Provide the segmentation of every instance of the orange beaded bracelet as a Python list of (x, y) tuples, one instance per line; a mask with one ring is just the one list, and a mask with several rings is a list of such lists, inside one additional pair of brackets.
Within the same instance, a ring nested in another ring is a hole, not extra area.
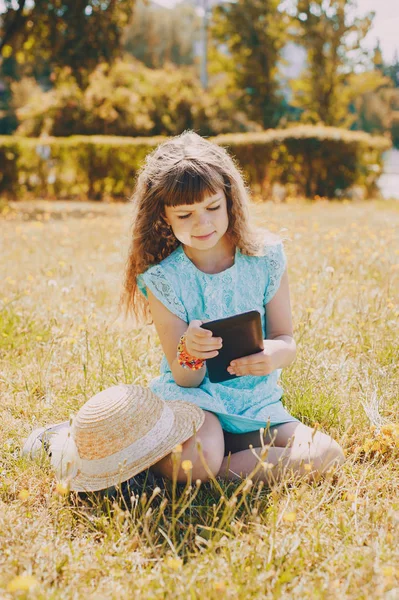
[(185, 344), (186, 331), (180, 338), (177, 348), (177, 359), (179, 364), (184, 368), (188, 368), (192, 370), (199, 370), (204, 366), (205, 362), (204, 360), (191, 356), (187, 351)]

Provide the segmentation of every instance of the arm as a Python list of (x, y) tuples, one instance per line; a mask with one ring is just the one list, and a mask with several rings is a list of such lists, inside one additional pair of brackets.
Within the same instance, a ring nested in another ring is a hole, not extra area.
[(152, 293), (149, 289), (147, 289), (148, 299), (151, 315), (163, 349), (174, 379), (177, 385), (184, 387), (198, 387), (201, 383), (205, 375), (206, 370), (205, 366), (199, 370), (195, 371), (181, 367), (177, 360), (177, 347), (180, 337), (188, 329), (188, 324), (168, 310)]
[(282, 276), (279, 288), (271, 300), (266, 306), (266, 326), (267, 338), (264, 342), (265, 349), (267, 346), (273, 351), (274, 369), (276, 369), (288, 366), (295, 360), (296, 352), (296, 345), (293, 336), (293, 330), (289, 288), (287, 268)]
[(232, 361), (228, 371), (237, 375), (267, 375), (275, 370), (289, 365), (294, 361), (296, 353), (296, 346), (293, 336), (292, 320), (288, 279), (287, 270), (285, 270), (282, 276), (279, 288), (273, 297), (266, 306), (266, 325), (267, 339), (264, 340), (264, 351), (253, 355)]

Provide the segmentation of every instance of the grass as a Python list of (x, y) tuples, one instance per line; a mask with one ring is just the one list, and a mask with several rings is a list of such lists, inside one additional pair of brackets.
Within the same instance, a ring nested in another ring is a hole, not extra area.
[(220, 480), (199, 485), (189, 481), (186, 486), (150, 479), (147, 471), (139, 476), (134, 487), (110, 498), (69, 498), (55, 481), (47, 460), (33, 462), (20, 458), (21, 443), (34, 426), (65, 420), (101, 388), (120, 382), (147, 384), (158, 373), (162, 352), (152, 326), (136, 329), (118, 317), (117, 305), (128, 232), (128, 206), (78, 203), (51, 204), (42, 202), (13, 204), (0, 217), (1, 238), (0, 347), (1, 440), (0, 445), (0, 598), (5, 598), (211, 598), (399, 598), (399, 485), (398, 452), (391, 434), (374, 433), (370, 422), (397, 423), (399, 356), (399, 203), (374, 201), (369, 203), (253, 204), (252, 211), (258, 223), (277, 231), (286, 228), (290, 286), (298, 354), (295, 364), (282, 372), (286, 407), (306, 424), (319, 427), (334, 436), (346, 450), (346, 465), (317, 485), (291, 479), (269, 490), (248, 480), (230, 485)]

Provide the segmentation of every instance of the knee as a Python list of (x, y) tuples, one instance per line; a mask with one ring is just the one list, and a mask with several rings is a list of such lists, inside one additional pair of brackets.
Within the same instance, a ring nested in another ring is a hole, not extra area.
[[(184, 484), (187, 480), (187, 473), (182, 467), (183, 461), (190, 461), (192, 466), (191, 471), (191, 477), (193, 482), (199, 479), (203, 482), (209, 481), (211, 475), (215, 477), (219, 472), (224, 456), (224, 440), (223, 431), (217, 416), (209, 412), (205, 411), (205, 419), (203, 424), (196, 434), (187, 440), (182, 445), (182, 449), (179, 468), (177, 474), (177, 481)], [(170, 454), (151, 467), (152, 472), (156, 475), (171, 479), (173, 475), (173, 465), (172, 454)], [(198, 448), (198, 442), (200, 442), (200, 448)]]
[(315, 469), (322, 475), (326, 474), (330, 468), (341, 466), (345, 461), (345, 456), (342, 448), (335, 440), (328, 436), (326, 436), (322, 443), (316, 451), (313, 462)]
[[(218, 474), (224, 457), (224, 440), (223, 431), (217, 416), (212, 413), (205, 411), (205, 421), (195, 436), (191, 438), (183, 444), (182, 460), (189, 459), (192, 463), (192, 472), (191, 474), (193, 482), (199, 479), (203, 482), (207, 481)], [(180, 468), (178, 476), (178, 481), (185, 482), (188, 476)]]

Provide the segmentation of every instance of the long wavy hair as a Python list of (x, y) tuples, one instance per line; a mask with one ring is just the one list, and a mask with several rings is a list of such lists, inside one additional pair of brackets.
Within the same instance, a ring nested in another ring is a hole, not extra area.
[(125, 273), (123, 290), (120, 302), (120, 307), (126, 316), (130, 314), (134, 315), (139, 323), (151, 321), (148, 302), (138, 289), (137, 276), (143, 273), (151, 266), (157, 264), (171, 254), (180, 243), (164, 219), (164, 206), (190, 205), (202, 201), (207, 194), (216, 194), (221, 188), (226, 196), (229, 221), (227, 232), (229, 239), (245, 255), (259, 255), (265, 243), (265, 230), (260, 231), (251, 224), (249, 212), (249, 192), (239, 167), (225, 149), (203, 138), (194, 132), (189, 130), (161, 144), (147, 156), (143, 165), (139, 172), (132, 197), (133, 213), (130, 244)]

